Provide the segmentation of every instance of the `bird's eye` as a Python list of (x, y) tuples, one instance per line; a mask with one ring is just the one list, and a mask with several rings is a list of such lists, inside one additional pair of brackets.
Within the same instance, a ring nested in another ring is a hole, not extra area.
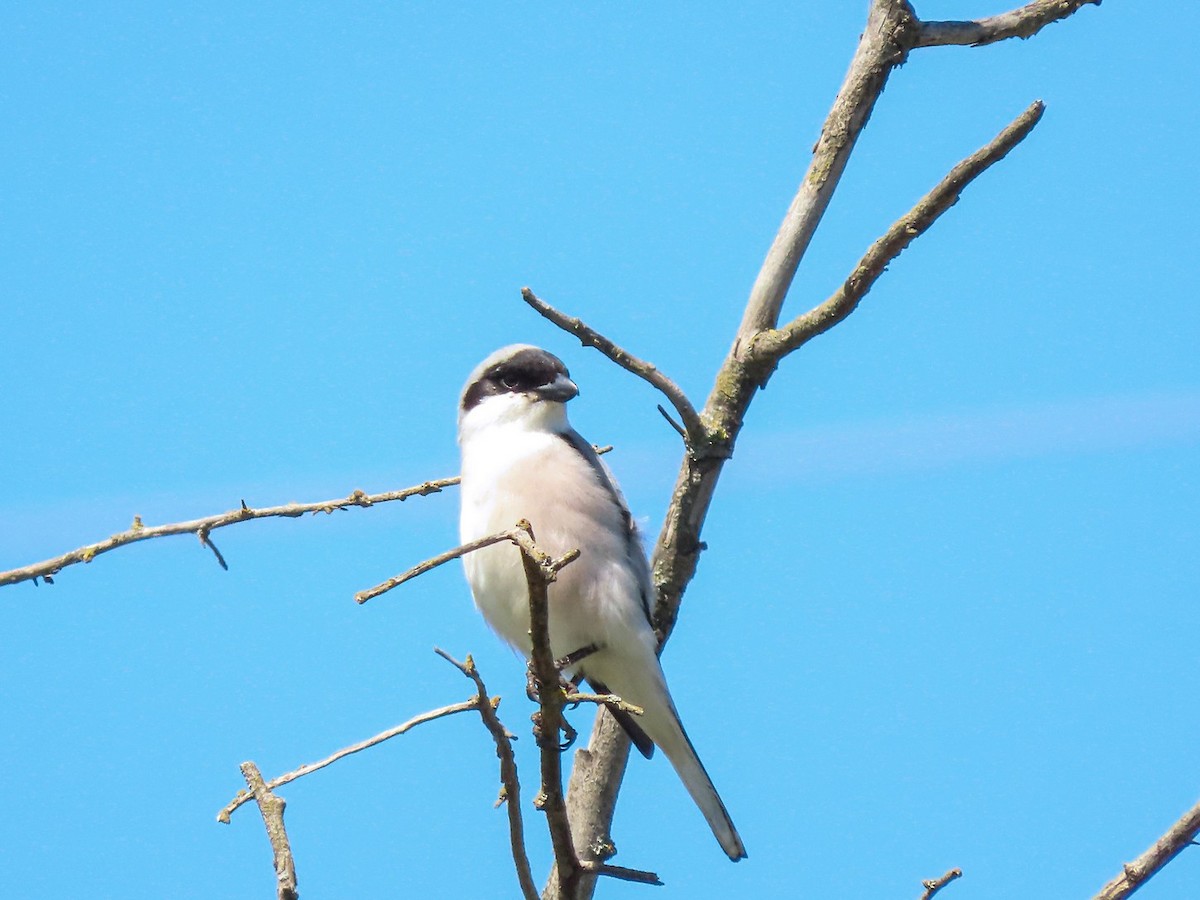
[(512, 375), (504, 375), (500, 377), (500, 383), (506, 390), (515, 390), (518, 386), (518, 379)]

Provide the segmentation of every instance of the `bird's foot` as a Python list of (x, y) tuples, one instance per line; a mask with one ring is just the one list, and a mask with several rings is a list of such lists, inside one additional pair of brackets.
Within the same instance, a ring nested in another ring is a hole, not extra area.
[[(527, 668), (526, 691), (527, 698), (532, 702), (540, 703), (540, 683), (531, 663)], [(577, 693), (579, 685), (575, 682), (564, 677), (560, 672), (558, 687), (563, 694)]]

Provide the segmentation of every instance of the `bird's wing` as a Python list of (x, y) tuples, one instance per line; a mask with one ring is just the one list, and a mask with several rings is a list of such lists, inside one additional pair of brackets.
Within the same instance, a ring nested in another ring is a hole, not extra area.
[(636, 573), (640, 587), (640, 601), (647, 623), (653, 628), (652, 607), (652, 585), (649, 567), (639, 531), (626, 502), (611, 472), (599, 457), (590, 443), (574, 430), (560, 433), (560, 437), (579, 454), (593, 470), (598, 480), (608, 491), (613, 502), (619, 511), (625, 528), (627, 541), (626, 547), (629, 563)]

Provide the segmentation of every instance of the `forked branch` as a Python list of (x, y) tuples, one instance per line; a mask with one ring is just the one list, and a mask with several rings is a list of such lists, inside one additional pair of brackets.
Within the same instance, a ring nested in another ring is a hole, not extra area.
[(924, 890), (919, 900), (930, 900), (945, 887), (951, 882), (962, 877), (962, 870), (957, 867), (948, 871), (938, 878), (927, 880), (922, 883)]
[(825, 301), (781, 328), (763, 330), (751, 342), (748, 355), (753, 365), (762, 367), (775, 364), (779, 359), (840, 322), (853, 311), (890, 264), (918, 237), (929, 229), (941, 215), (957, 203), (965, 187), (1003, 158), (1032, 131), (1042, 117), (1045, 104), (1036, 100), (989, 143), (954, 166), (946, 176), (869, 248), (842, 285)]
[(490, 698), (471, 656), (467, 655), (465, 663), (459, 662), (440, 649), (434, 650), (475, 683), (477, 690), (477, 707), (486, 728), (492, 736), (499, 761), (502, 786), (497, 805), (505, 803), (509, 822), (511, 851), (522, 894), (525, 900), (538, 900), (538, 891), (534, 881), (525, 847), (523, 820), (521, 811), (520, 788), (515, 758), (511, 742), (515, 738), (501, 722), (496, 713), (500, 698)]
[(297, 883), (294, 860), (284, 825), (283, 816), (286, 804), (284, 799), (273, 794), (264, 782), (262, 775), (254, 763), (249, 761), (241, 764), (241, 770), (251, 793), (259, 807), (273, 852), (273, 861), (277, 882), (277, 900), (298, 900)]
[[(576, 896), (582, 882), (600, 875), (649, 884), (661, 884), (655, 873), (607, 865), (601, 860), (580, 860), (576, 851), (562, 787), (560, 735), (565, 731), (564, 706), (589, 702), (640, 715), (643, 710), (611, 694), (565, 693), (549, 639), (548, 586), (555, 580), (559, 571), (579, 556), (579, 550), (572, 550), (555, 559), (536, 545), (531, 525), (523, 520), (513, 527), (445, 551), (370, 589), (355, 595), (360, 604), (454, 559), (499, 543), (511, 542), (519, 549), (528, 587), (530, 608), (531, 670), (538, 692), (539, 711), (534, 716), (541, 760), (541, 789), (534, 804), (545, 813), (555, 857), (554, 884), (564, 897)], [(528, 898), (532, 887), (524, 845), (524, 833), (519, 808), (519, 783), (510, 743), (511, 736), (494, 716), (494, 705), (482, 702), (486, 696), (470, 658), (462, 664), (441, 651), (437, 652), (474, 680), (481, 691), (475, 705), (495, 739), (504, 786), (500, 799), (508, 804), (513, 855), (523, 894)]]
[[(281, 860), (291, 858), (282, 829), (283, 800), (270, 792), (276, 788), (322, 769), (346, 757), (405, 733), (418, 725), (461, 712), (477, 710), (495, 745), (500, 765), (501, 789), (500, 802), (507, 801), (511, 849), (524, 900), (536, 900), (538, 895), (526, 854), (520, 804), (520, 789), (511, 742), (514, 738), (500, 720), (496, 712), (500, 699), (489, 695), (470, 655), (464, 663), (457, 661), (443, 650), (435, 648), (435, 652), (454, 666), (475, 684), (476, 694), (466, 701), (421, 714), (402, 724), (363, 741), (342, 749), (317, 762), (303, 765), (266, 783), (251, 762), (242, 765), (243, 772), (253, 769), (252, 773), (246, 774), (249, 790), (240, 791), (229, 804), (218, 813), (218, 821), (228, 824), (233, 811), (254, 798), (262, 810), (272, 844), (276, 852), (276, 871), (281, 872)], [(295, 898), (294, 865), (289, 863), (291, 897)]]

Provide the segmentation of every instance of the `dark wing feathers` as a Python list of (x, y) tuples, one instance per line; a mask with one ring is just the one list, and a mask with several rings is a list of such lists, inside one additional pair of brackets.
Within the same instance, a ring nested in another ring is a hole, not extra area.
[[(610, 707), (606, 707), (629, 737), (634, 745), (643, 756), (648, 759), (652, 757), (654, 750), (654, 744), (636, 722), (633, 715), (627, 712)], [(605, 685), (587, 676), (586, 680), (597, 694), (610, 694), (611, 692)]]

